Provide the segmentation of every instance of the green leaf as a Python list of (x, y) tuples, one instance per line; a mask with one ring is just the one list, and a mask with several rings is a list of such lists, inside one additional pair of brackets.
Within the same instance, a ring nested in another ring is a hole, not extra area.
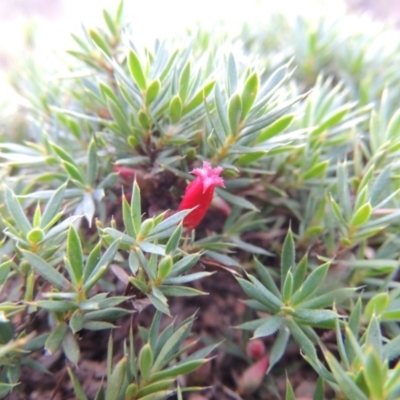
[(334, 376), (340, 388), (346, 396), (347, 398), (351, 399), (364, 400), (368, 400), (368, 397), (361, 390), (351, 378), (342, 368), (341, 366), (335, 358), (330, 352), (326, 352), (325, 357)]
[(140, 262), (136, 253), (133, 249), (129, 252), (128, 261), (129, 267), (133, 275), (136, 275), (139, 269)]
[(143, 93), (146, 89), (147, 85), (145, 76), (139, 59), (137, 55), (134, 51), (133, 49), (130, 49), (128, 56), (128, 67), (131, 75), (134, 80), (140, 89)]
[(182, 224), (181, 222), (170, 237), (167, 243), (165, 248), (165, 252), (166, 254), (170, 254), (171, 253), (173, 255), (177, 249), (180, 240), (182, 235)]
[(261, 318), (254, 320), (245, 322), (241, 324), (236, 327), (238, 329), (254, 331), (255, 330), (260, 326), (264, 324), (270, 317), (265, 317), (267, 318)]
[(276, 296), (262, 285), (260, 281), (257, 280), (254, 276), (250, 275), (248, 275), (249, 280), (253, 283), (254, 286), (261, 295), (264, 300), (272, 304), (273, 304), (274, 307), (279, 308), (283, 305), (282, 300)]
[(145, 130), (149, 130), (151, 126), (151, 123), (150, 118), (146, 111), (144, 110), (140, 110), (138, 114), (138, 121), (140, 126)]
[(332, 195), (330, 195), (329, 198), (332, 209), (336, 217), (341, 224), (343, 226), (347, 226), (347, 223), (343, 216), (340, 208), (337, 202), (333, 199)]
[(6, 383), (2, 382), (4, 383), (0, 383), (0, 398), (3, 398), (13, 390), (13, 388), (19, 385), (19, 383)]
[(398, 109), (394, 114), (390, 120), (386, 130), (386, 138), (389, 140), (397, 139), (399, 137), (400, 129), (400, 109)]
[(289, 229), (287, 234), (282, 248), (281, 259), (281, 287), (283, 290), (285, 280), (289, 271), (294, 268), (295, 264), (295, 246), (291, 229)]
[(66, 162), (76, 167), (77, 167), (77, 164), (76, 164), (74, 159), (69, 153), (59, 146), (54, 143), (50, 143), (51, 146), (54, 151), (61, 160)]
[(156, 392), (152, 392), (151, 394), (141, 397), (140, 400), (165, 400), (168, 396), (168, 391), (162, 390), (163, 391)]
[(379, 175), (376, 179), (372, 186), (370, 193), (370, 201), (371, 205), (376, 206), (378, 202), (382, 195), (389, 186), (390, 188), (391, 176), (391, 165), (388, 165)]
[(334, 323), (338, 316), (335, 311), (329, 310), (324, 310), (302, 309), (296, 309), (294, 315), (299, 321), (297, 322), (313, 325), (323, 324), (329, 322)]
[(43, 230), (39, 228), (34, 228), (28, 233), (27, 238), (27, 240), (31, 243), (38, 243), (43, 239), (44, 235), (45, 235)]
[(96, 143), (94, 139), (93, 138), (90, 142), (87, 154), (88, 154), (88, 159), (87, 163), (86, 174), (87, 182), (93, 187), (95, 183), (97, 175), (98, 170), (97, 159), (97, 154)]
[(44, 346), (46, 351), (51, 354), (55, 354), (55, 353), (60, 347), (68, 330), (68, 327), (66, 323), (60, 323), (50, 334), (47, 338)]
[(36, 227), (33, 229), (37, 229), (40, 227), (41, 217), (41, 210), (40, 203), (38, 202), (34, 213), (32, 222), (34, 227)]
[(92, 274), (96, 272), (100, 267), (106, 266), (111, 262), (113, 261), (117, 252), (120, 241), (117, 239), (111, 244), (100, 259), (93, 271)]
[(67, 251), (68, 259), (70, 263), (74, 275), (74, 279), (79, 286), (82, 282), (83, 272), (83, 260), (82, 247), (80, 239), (73, 225), (71, 225), (68, 232), (67, 243)]
[(306, 252), (305, 254), (298, 264), (294, 271), (293, 280), (293, 293), (297, 291), (298, 289), (304, 282), (308, 267), (308, 255)]
[[(130, 383), (132, 384), (129, 384), (126, 390), (125, 394), (125, 398), (128, 399), (132, 399), (137, 398), (138, 390), (139, 392), (138, 385), (134, 383)], [(129, 366), (129, 363), (128, 364)]]
[(315, 345), (304, 332), (303, 330), (296, 322), (289, 318), (287, 321), (288, 326), (296, 342), (307, 357), (309, 357), (313, 362), (318, 362), (318, 357), (316, 352)]
[(159, 263), (158, 268), (157, 277), (163, 280), (168, 277), (173, 267), (173, 259), (171, 255), (167, 255), (161, 259)]
[(335, 304), (339, 304), (351, 298), (354, 293), (358, 288), (341, 288), (339, 289), (335, 289), (301, 302), (300, 307), (307, 309), (313, 309), (320, 308), (331, 307)]
[(344, 220), (350, 220), (351, 212), (351, 203), (349, 185), (348, 178), (349, 174), (347, 166), (347, 161), (338, 165), (337, 172), (337, 185), (340, 202), (344, 210)]
[(329, 167), (329, 162), (327, 159), (326, 161), (322, 161), (312, 166), (309, 170), (304, 173), (303, 178), (304, 180), (315, 179), (320, 177), (325, 174), (325, 170), (326, 172), (328, 165)]
[(238, 80), (238, 76), (236, 64), (235, 59), (232, 53), (230, 53), (228, 57), (227, 66), (227, 81), (226, 79), (227, 86), (227, 91), (229, 96), (230, 96), (236, 91)]
[(82, 312), (81, 310), (75, 310), (70, 319), (69, 324), (73, 334), (80, 331), (83, 327), (84, 321), (83, 317)]
[(174, 264), (172, 272), (170, 274), (170, 278), (175, 277), (184, 273), (191, 269), (198, 261), (200, 258), (201, 254), (199, 253), (193, 253), (186, 256)]
[(276, 363), (281, 359), (285, 352), (290, 336), (290, 331), (287, 327), (286, 324), (282, 324), (280, 328), (271, 350), (270, 353), (269, 367), (267, 373), (271, 370)]
[(278, 298), (280, 299), (281, 298), (281, 294), (276, 284), (267, 267), (266, 267), (256, 258), (254, 258), (256, 270), (264, 286)]
[[(183, 210), (176, 213), (161, 222), (156, 226), (154, 228), (152, 231), (152, 237), (158, 237), (158, 235), (176, 226), (183, 220), (185, 216), (191, 212), (193, 210), (189, 209), (191, 210)], [(168, 234), (168, 237), (170, 237), (170, 234)]]
[(384, 366), (382, 365), (382, 361), (379, 357), (374, 348), (371, 347), (366, 350), (366, 355), (363, 372), (364, 374), (365, 380), (370, 390), (373, 399), (374, 398), (381, 399), (385, 396), (384, 392), (385, 370)]
[(216, 83), (215, 88), (215, 99), (217, 112), (219, 121), (222, 127), (226, 137), (227, 136), (228, 136), (230, 132), (228, 118), (227, 120), (226, 112), (226, 108), (222, 92), (218, 84), (219, 83)]
[(131, 209), (126, 198), (125, 193), (122, 197), (122, 210), (124, 227), (125, 227), (127, 234), (133, 238), (136, 238), (136, 234), (133, 222), (131, 211)]
[(105, 396), (105, 400), (118, 400), (121, 389), (123, 387), (123, 383), (125, 378), (127, 366), (127, 360), (124, 356), (117, 364), (108, 378), (107, 386)]
[(9, 187), (5, 186), (5, 199), (7, 207), (17, 226), (22, 231), (25, 236), (32, 230), (32, 226), (26, 216), (24, 211), (21, 206), (16, 196)]
[(178, 123), (182, 116), (182, 112), (183, 108), (182, 101), (179, 95), (175, 95), (171, 100), (169, 104), (169, 118), (172, 124)]
[(147, 343), (141, 348), (138, 359), (139, 367), (144, 382), (149, 382), (151, 374), (150, 372), (153, 364), (153, 352), (151, 348), (150, 344)]
[(76, 376), (73, 372), (68, 366), (67, 368), (68, 374), (74, 390), (74, 394), (75, 394), (78, 400), (88, 400), (88, 399), (79, 381)]
[(113, 324), (109, 322), (99, 321), (84, 321), (83, 325), (83, 329), (85, 329), (95, 331), (101, 330), (112, 329), (116, 328), (117, 327)]
[(188, 95), (189, 89), (189, 85), (191, 69), (191, 64), (189, 60), (184, 67), (181, 74), (179, 81), (179, 93), (180, 97), (185, 104)]
[(122, 24), (122, 21), (124, 13), (124, 0), (120, 0), (118, 6), (116, 10), (114, 21), (115, 21), (115, 24), (120, 25)]
[(146, 93), (146, 100), (145, 102), (146, 106), (149, 106), (157, 96), (160, 90), (161, 84), (160, 80), (159, 79), (155, 79), (148, 85)]
[(215, 80), (205, 83), (204, 87), (199, 90), (184, 107), (183, 110), (183, 114), (185, 115), (189, 113), (201, 105), (209, 95), (211, 92), (215, 85)]
[(259, 88), (259, 77), (257, 72), (253, 72), (247, 79), (244, 86), (241, 96), (242, 107), (242, 111), (240, 120), (243, 121), (246, 117), (252, 106), (256, 98)]
[[(155, 373), (161, 370), (165, 365), (169, 357), (177, 350), (189, 333), (192, 326), (193, 321), (190, 320), (181, 326), (168, 338), (154, 362), (152, 369), (152, 373)], [(153, 379), (157, 379), (154, 375)], [(163, 376), (164, 378), (168, 376)], [(157, 378), (160, 379), (161, 377)]]
[[(10, 260), (0, 263), (0, 288), (6, 282), (11, 268), (13, 266), (13, 262)], [(1, 340), (0, 342), (1, 344)]]
[(244, 209), (246, 209), (254, 211), (259, 211), (252, 203), (241, 196), (235, 195), (224, 190), (219, 190), (221, 189), (217, 188), (217, 192), (220, 197), (226, 200), (232, 204)]
[(265, 130), (260, 133), (256, 141), (256, 143), (260, 143), (265, 141), (277, 135), (286, 129), (290, 125), (294, 118), (294, 115), (284, 115), (278, 119), (268, 126)]
[(107, 11), (108, 10), (103, 10), (103, 18), (106, 23), (108, 28), (113, 36), (118, 36), (118, 29), (119, 29), (116, 25), (116, 23), (111, 16)]
[(149, 218), (142, 222), (139, 233), (137, 237), (137, 240), (140, 241), (145, 240), (143, 239), (147, 238), (153, 229), (155, 224), (153, 218)]
[(167, 302), (165, 301), (160, 300), (159, 298), (150, 293), (148, 293), (147, 296), (148, 298), (156, 309), (161, 312), (167, 315), (170, 315), (170, 311)]
[(196, 272), (198, 273), (194, 273), (177, 277), (168, 277), (167, 279), (163, 280), (163, 285), (179, 285), (183, 283), (186, 283), (196, 281), (214, 274), (216, 272)]
[(22, 250), (21, 251), (24, 257), (36, 272), (40, 274), (44, 278), (59, 289), (62, 290), (62, 289), (70, 287), (70, 282), (59, 272), (55, 269), (43, 259), (37, 255), (28, 251)]
[(132, 276), (130, 277), (129, 278), (129, 282), (134, 286), (139, 289), (142, 293), (146, 293), (150, 290), (149, 289), (146, 283)]
[(364, 313), (365, 317), (367, 320), (371, 320), (373, 314), (379, 316), (385, 311), (389, 304), (390, 300), (389, 296), (387, 292), (383, 292), (385, 293), (379, 293), (372, 297), (369, 301), (365, 307)]
[(86, 186), (86, 181), (84, 176), (78, 167), (66, 161), (62, 161), (63, 165), (66, 171), (72, 180), (76, 182), (81, 184), (82, 186)]
[(164, 254), (165, 256), (165, 251), (164, 247), (161, 246), (163, 245), (156, 245), (152, 243), (148, 242), (139, 242), (137, 243), (141, 250), (147, 253), (150, 253), (163, 256)]
[(396, 336), (391, 340), (384, 345), (382, 351), (382, 358), (385, 359), (392, 360), (396, 358), (400, 355), (400, 336)]
[(254, 332), (253, 340), (254, 339), (261, 337), (269, 336), (275, 333), (281, 326), (284, 320), (283, 316), (281, 315), (276, 315), (265, 318), (265, 322), (257, 328)]
[(96, 31), (92, 29), (91, 28), (88, 32), (90, 37), (95, 43), (103, 52), (109, 56), (112, 54), (108, 45), (101, 35)]
[(173, 366), (158, 372), (156, 372), (152, 375), (152, 379), (155, 380), (165, 379), (171, 377), (175, 378), (181, 375), (185, 375), (195, 370), (208, 361), (207, 359), (200, 359), (196, 360), (191, 360), (186, 362), (185, 360)]
[(350, 223), (352, 226), (357, 227), (361, 225), (366, 223), (370, 219), (372, 212), (372, 207), (370, 203), (366, 203), (357, 210), (353, 216)]
[(131, 216), (136, 235), (136, 237), (139, 233), (141, 228), (141, 199), (140, 188), (135, 179), (133, 186), (131, 201)]
[(320, 400), (324, 398), (325, 390), (324, 383), (324, 379), (321, 377), (320, 376), (317, 380), (317, 382), (313, 397), (313, 400)]
[(63, 349), (67, 358), (74, 364), (78, 364), (78, 363), (80, 356), (80, 351), (79, 346), (73, 334), (69, 331), (67, 331), (63, 341)]
[(94, 246), (87, 259), (86, 262), (84, 270), (84, 274), (83, 277), (85, 283), (87, 279), (90, 276), (100, 259), (101, 253), (101, 241)]
[(230, 129), (230, 131), (233, 136), (237, 136), (238, 135), (240, 130), (239, 128), (239, 124), (242, 113), (242, 103), (240, 95), (237, 93), (230, 98), (228, 106), (228, 114)]
[(286, 276), (286, 278), (283, 285), (282, 294), (282, 299), (284, 303), (288, 303), (291, 297), (293, 288), (293, 274), (289, 271)]
[(311, 296), (324, 280), (330, 265), (330, 261), (318, 267), (313, 271), (311, 273), (307, 278), (302, 286), (296, 291), (292, 297), (292, 301), (291, 304), (294, 305), (299, 304)]
[(387, 393), (390, 393), (389, 398), (388, 400), (397, 400), (400, 394), (400, 387), (399, 383), (400, 379), (400, 365), (398, 362), (396, 365), (391, 371), (390, 377), (386, 380), (385, 388), (386, 388)]
[(369, 190), (368, 185), (365, 186), (361, 189), (360, 190), (361, 183), (358, 188), (356, 199), (354, 207), (354, 210), (357, 210), (362, 206), (368, 202), (369, 194)]
[[(146, 397), (155, 394), (159, 395), (158, 394), (162, 393), (163, 390), (166, 399), (168, 397), (167, 393), (168, 391), (171, 387), (175, 380), (174, 378), (168, 378), (170, 379), (159, 380), (143, 387), (138, 391), (137, 397), (138, 399), (142, 399)], [(151, 400), (154, 398), (152, 397), (151, 396)]]
[(241, 287), (244, 291), (251, 299), (255, 299), (256, 300), (268, 309), (269, 312), (276, 312), (280, 309), (274, 305), (269, 299), (264, 297), (256, 287), (248, 281), (241, 278), (236, 278)]
[(291, 384), (289, 380), (287, 378), (286, 380), (286, 389), (285, 400), (296, 400), (296, 398)]
[(84, 316), (84, 320), (85, 322), (93, 320), (106, 321), (113, 321), (119, 318), (128, 314), (129, 312), (130, 311), (122, 308), (114, 307), (109, 307), (102, 310), (99, 310), (87, 312)]
[[(119, 246), (120, 240), (118, 239), (113, 242), (100, 259), (97, 263), (88, 277), (85, 280), (84, 289), (87, 293), (90, 289), (98, 280), (103, 275), (109, 264), (114, 258), (117, 252)], [(100, 251), (99, 248), (97, 253), (93, 255), (93, 263), (95, 262), (95, 258)]]
[(318, 127), (311, 132), (311, 136), (316, 137), (318, 136), (327, 129), (333, 127), (338, 124), (354, 105), (354, 103), (352, 104), (347, 104), (337, 110), (334, 111), (333, 114), (329, 115)]
[(185, 297), (187, 296), (191, 297), (192, 296), (204, 295), (208, 293), (206, 293), (194, 288), (181, 286), (167, 285), (160, 285), (159, 287), (163, 294), (167, 296), (181, 297), (181, 296)]
[(365, 344), (370, 346), (374, 348), (377, 352), (380, 357), (382, 353), (382, 338), (381, 327), (377, 317), (373, 315), (370, 321), (366, 331), (365, 334)]
[(129, 133), (130, 132), (130, 128), (128, 124), (128, 120), (126, 115), (120, 103), (109, 97), (108, 96), (107, 101), (108, 108), (111, 114), (119, 129), (120, 133), (125, 135)]
[(41, 218), (40, 227), (46, 231), (50, 226), (52, 221), (54, 220), (58, 213), (62, 204), (64, 198), (65, 190), (67, 183), (62, 184), (53, 194), (47, 204), (44, 210)]
[(39, 307), (48, 310), (52, 311), (65, 312), (76, 310), (77, 306), (74, 302), (62, 300), (37, 300), (34, 304)]

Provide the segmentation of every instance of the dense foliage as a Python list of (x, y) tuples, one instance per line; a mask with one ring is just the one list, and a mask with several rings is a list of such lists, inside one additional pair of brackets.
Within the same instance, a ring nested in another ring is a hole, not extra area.
[[(104, 11), (105, 28), (91, 29), (76, 35), (68, 79), (48, 80), (44, 72), (14, 78), (15, 87), (29, 104), (14, 121), (4, 121), (0, 137), (0, 255), (0, 397), (25, 398), (32, 391), (23, 372), (28, 369), (50, 374), (42, 360), (58, 353), (62, 361), (51, 373), (64, 368), (71, 384), (62, 388), (65, 398), (119, 400), (181, 398), (205, 385), (213, 386), (203, 392), (206, 398), (225, 399), (215, 384), (222, 381), (223, 393), (246, 399), (295, 399), (291, 376), (305, 369), (315, 382), (314, 398), (394, 400), (400, 398), (399, 255), (400, 185), (398, 156), (400, 149), (399, 71), (400, 42), (393, 32), (371, 24), (367, 31), (349, 23), (351, 16), (341, 22), (293, 20), (273, 14), (268, 23), (247, 25), (237, 37), (200, 30), (181, 40), (157, 41), (152, 48), (139, 48), (123, 22), (123, 3), (114, 14)], [(193, 309), (184, 307), (200, 294), (213, 303), (215, 293), (204, 293), (202, 283), (217, 276), (236, 297), (234, 326), (206, 338)], [(221, 169), (225, 188), (219, 185), (207, 216), (193, 231), (184, 228), (189, 209), (177, 211), (193, 169), (205, 162)], [(106, 336), (109, 342), (98, 339), (105, 369), (94, 394), (86, 392), (79, 364), (85, 356), (81, 343)], [(227, 373), (227, 365), (214, 360), (228, 358), (234, 361)], [(62, 387), (54, 381), (54, 393)]]

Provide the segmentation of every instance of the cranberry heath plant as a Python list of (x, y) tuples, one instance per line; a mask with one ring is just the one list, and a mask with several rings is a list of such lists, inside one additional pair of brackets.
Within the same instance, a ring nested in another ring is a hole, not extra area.
[[(73, 35), (78, 49), (70, 51), (69, 79), (45, 83), (44, 73), (15, 81), (16, 88), (31, 103), (23, 113), (25, 124), (23, 134), (12, 139), (13, 124), (5, 124), (0, 143), (0, 228), (0, 397), (28, 398), (32, 389), (26, 370), (50, 380), (52, 394), (99, 400), (186, 398), (203, 387), (205, 398), (294, 399), (304, 369), (315, 382), (314, 399), (396, 399), (400, 390), (398, 309), (399, 207), (398, 161), (400, 114), (394, 105), (398, 91), (399, 40), (377, 53), (386, 33), (350, 31), (301, 19), (294, 22), (275, 15), (269, 24), (244, 27), (236, 40), (243, 50), (222, 45), (228, 33), (190, 32), (185, 40), (157, 41), (153, 47), (138, 47), (124, 22), (122, 1), (114, 14), (104, 11), (104, 26)], [(94, 389), (83, 379), (83, 366), (87, 361), (105, 363)], [(68, 384), (56, 382), (57, 372), (68, 378)], [(95, 356), (88, 350), (95, 342)], [(59, 362), (48, 365), (51, 356)]]

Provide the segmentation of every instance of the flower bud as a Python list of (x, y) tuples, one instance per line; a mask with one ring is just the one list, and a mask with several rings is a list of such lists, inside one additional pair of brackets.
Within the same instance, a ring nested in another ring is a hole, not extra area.
[(147, 219), (142, 223), (138, 237), (138, 240), (142, 240), (148, 236), (153, 229), (154, 227), (154, 219), (152, 218), (148, 218), (150, 219)]
[(256, 339), (248, 342), (246, 348), (246, 352), (247, 356), (253, 360), (258, 360), (265, 354), (266, 350), (265, 346), (262, 340), (258, 339)]
[(163, 257), (160, 262), (158, 266), (158, 277), (162, 280), (166, 278), (170, 273), (172, 269), (173, 265), (173, 261), (171, 255), (166, 255), (168, 256)]
[(269, 355), (264, 355), (261, 359), (254, 364), (247, 368), (239, 378), (238, 381), (238, 391), (240, 395), (246, 395), (254, 393), (260, 386), (264, 378), (269, 365)]

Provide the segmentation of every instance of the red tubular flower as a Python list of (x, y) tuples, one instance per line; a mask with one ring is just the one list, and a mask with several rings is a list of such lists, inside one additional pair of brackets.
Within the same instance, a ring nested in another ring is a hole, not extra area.
[(196, 207), (196, 208), (185, 217), (182, 224), (189, 230), (194, 229), (201, 221), (204, 217), (209, 207), (213, 197), (215, 187), (218, 186), (225, 187), (224, 185), (223, 178), (219, 176), (223, 169), (222, 167), (212, 168), (208, 162), (203, 162), (203, 168), (196, 168), (190, 172), (196, 176), (195, 180), (190, 183), (187, 187), (183, 198), (179, 206), (178, 211), (190, 209)]

